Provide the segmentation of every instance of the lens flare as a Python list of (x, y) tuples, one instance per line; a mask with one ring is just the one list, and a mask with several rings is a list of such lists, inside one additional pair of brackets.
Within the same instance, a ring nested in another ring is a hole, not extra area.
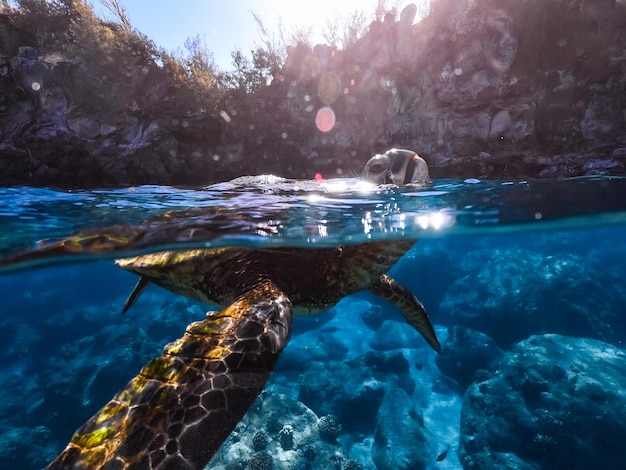
[(342, 92), (341, 79), (333, 72), (327, 72), (322, 74), (318, 82), (318, 96), (324, 104), (329, 105), (336, 101)]
[(317, 128), (322, 132), (328, 132), (333, 129), (336, 121), (335, 114), (333, 110), (329, 107), (324, 107), (319, 109), (316, 115), (315, 122)]

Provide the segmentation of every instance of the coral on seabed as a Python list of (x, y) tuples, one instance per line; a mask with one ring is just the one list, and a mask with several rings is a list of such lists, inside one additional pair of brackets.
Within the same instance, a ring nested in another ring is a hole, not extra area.
[(342, 430), (342, 425), (338, 421), (336, 417), (332, 415), (326, 415), (319, 418), (317, 425), (321, 436), (333, 440), (338, 437)]

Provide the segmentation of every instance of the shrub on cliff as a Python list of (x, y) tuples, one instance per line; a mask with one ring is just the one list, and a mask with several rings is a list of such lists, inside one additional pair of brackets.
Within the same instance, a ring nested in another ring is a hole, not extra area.
[[(118, 14), (119, 24), (101, 20), (84, 0), (17, 0), (17, 10), (12, 12), (11, 17), (17, 27), (31, 34), (34, 44), (21, 44), (36, 47), (42, 56), (56, 55), (68, 59), (79, 59), (93, 75), (111, 83), (98, 83), (98, 89), (109, 88), (113, 94), (119, 87), (115, 82), (121, 79), (123, 85), (131, 85), (133, 81), (149, 75), (152, 82), (158, 82), (177, 91), (181, 100), (192, 103), (216, 101), (219, 97), (217, 91), (217, 71), (209, 66), (199, 67), (201, 61), (195, 46), (185, 61), (156, 46), (154, 42), (133, 28), (123, 9)], [(114, 0), (100, 0), (104, 5), (113, 9), (122, 7)], [(0, 51), (11, 57), (11, 51)]]

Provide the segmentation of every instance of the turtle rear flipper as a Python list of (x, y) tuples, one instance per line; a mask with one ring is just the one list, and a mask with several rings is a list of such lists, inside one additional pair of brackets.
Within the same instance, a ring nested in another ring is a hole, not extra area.
[(435, 351), (440, 352), (441, 347), (431, 322), (422, 304), (413, 295), (410, 291), (390, 277), (391, 276), (383, 275), (371, 285), (368, 290), (372, 293), (394, 304), (401, 312), (409, 324), (415, 328)]
[(264, 282), (242, 296), (226, 309), (208, 314), (206, 319), (189, 325), (183, 337), (166, 346), (162, 355), (152, 360), (103, 408), (77, 430), (65, 450), (48, 466), (47, 470), (68, 469), (136, 468), (149, 469), (167, 468), (196, 469), (203, 468), (244, 415), (263, 388), (280, 353), (286, 344), (291, 330), (292, 306), (288, 298), (272, 283)]

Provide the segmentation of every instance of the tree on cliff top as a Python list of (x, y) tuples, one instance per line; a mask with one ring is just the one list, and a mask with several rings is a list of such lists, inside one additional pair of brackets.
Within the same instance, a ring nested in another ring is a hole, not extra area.
[(124, 30), (129, 32), (133, 30), (132, 24), (125, 8), (118, 0), (98, 0), (100, 4), (104, 6), (107, 9), (118, 19)]

